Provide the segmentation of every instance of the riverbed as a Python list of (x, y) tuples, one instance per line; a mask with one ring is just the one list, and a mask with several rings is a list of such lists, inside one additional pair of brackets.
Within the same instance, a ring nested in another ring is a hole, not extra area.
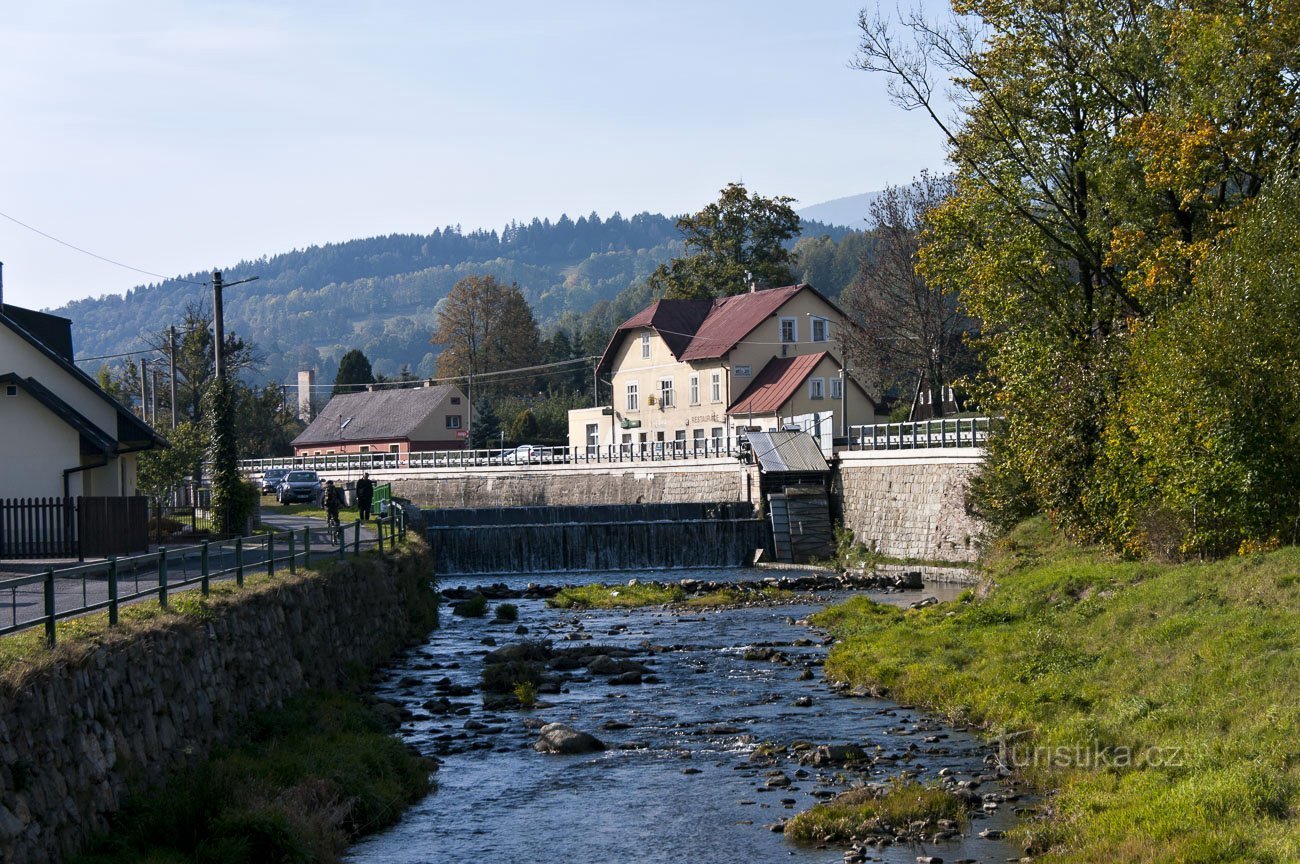
[[(1004, 841), (980, 838), (977, 832), (1014, 825), (1019, 800), (1007, 782), (990, 775), (990, 748), (970, 732), (942, 725), (918, 711), (884, 700), (836, 693), (822, 677), (823, 638), (800, 620), (846, 595), (823, 595), (794, 603), (697, 612), (665, 609), (567, 611), (550, 609), (540, 600), (511, 600), (519, 609), (519, 622), (461, 618), (444, 611), (443, 626), (389, 669), (377, 692), (412, 712), (400, 734), (422, 752), (441, 759), (436, 791), (407, 811), (396, 826), (355, 846), (347, 860), (354, 862), (564, 862), (570, 864), (637, 862), (736, 864), (771, 861), (840, 862), (842, 849), (796, 846), (771, 827), (856, 782), (882, 782), (903, 772), (933, 781), (941, 770), (1003, 800), (976, 812), (961, 839), (873, 848), (867, 860), (912, 863), (920, 856), (1000, 862), (1020, 852)], [(578, 670), (559, 693), (543, 693), (535, 710), (486, 711), (477, 689), (486, 652), (512, 642), (541, 639), (560, 647), (595, 644), (630, 649), (650, 671), (643, 684), (616, 685)], [(597, 736), (610, 748), (603, 753), (569, 756), (543, 755), (532, 750), (540, 723), (562, 722)], [(801, 742), (859, 745), (877, 758), (867, 773), (809, 764)], [(904, 604), (929, 596), (951, 599), (960, 586), (935, 586), (924, 590), (872, 596)], [(672, 573), (673, 578), (721, 579), (760, 578), (764, 572), (727, 570)], [(581, 582), (621, 582), (630, 574), (583, 574)]]

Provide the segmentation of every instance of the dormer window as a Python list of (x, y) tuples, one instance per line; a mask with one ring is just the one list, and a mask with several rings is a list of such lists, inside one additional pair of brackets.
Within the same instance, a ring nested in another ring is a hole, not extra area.
[(651, 356), (651, 337), (649, 333), (644, 333), (641, 337), (641, 357), (648, 360)]

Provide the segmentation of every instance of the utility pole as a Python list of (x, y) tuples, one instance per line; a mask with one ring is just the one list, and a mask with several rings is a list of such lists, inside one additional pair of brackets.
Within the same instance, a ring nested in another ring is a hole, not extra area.
[(170, 389), (171, 419), (171, 427), (173, 431), (176, 427), (177, 417), (177, 381), (176, 348), (175, 328), (173, 324), (169, 329)]
[(223, 351), (224, 333), (223, 306), (222, 292), (223, 288), (222, 273), (218, 269), (212, 272), (214, 328), (215, 343), (214, 348), (214, 374), (217, 382), (221, 382), (224, 377)]
[(148, 409), (147, 390), (148, 360), (142, 357), (139, 362), (141, 407), (140, 409), (141, 419), (148, 423), (149, 419)]
[(153, 378), (151, 385), (151, 395), (150, 412), (153, 424), (157, 424), (157, 402), (158, 398), (157, 394), (158, 388), (160, 372), (156, 363), (151, 366)]

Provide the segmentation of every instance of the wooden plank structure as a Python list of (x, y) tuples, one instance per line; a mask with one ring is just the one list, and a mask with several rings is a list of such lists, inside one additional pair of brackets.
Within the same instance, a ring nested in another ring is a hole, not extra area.
[(47, 498), (28, 498), (0, 499), (0, 559), (73, 557), (77, 555), (75, 524), (75, 506), (72, 498), (51, 497)]

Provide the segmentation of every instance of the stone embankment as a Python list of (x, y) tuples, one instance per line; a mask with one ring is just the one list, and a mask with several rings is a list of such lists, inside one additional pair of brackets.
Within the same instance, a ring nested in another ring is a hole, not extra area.
[(129, 792), (159, 783), (206, 756), (214, 746), (231, 739), (243, 717), (307, 688), (340, 688), (380, 663), (406, 644), (425, 637), (436, 621), (436, 600), (426, 546), (417, 542), (390, 559), (366, 558), (325, 564), (320, 571), (289, 577), (200, 605), (186, 596), (189, 613), (133, 623), (95, 639), (66, 644), (24, 668), (12, 667), (0, 682), (0, 858), (10, 864), (60, 861), (79, 850), (88, 839), (106, 830)]

